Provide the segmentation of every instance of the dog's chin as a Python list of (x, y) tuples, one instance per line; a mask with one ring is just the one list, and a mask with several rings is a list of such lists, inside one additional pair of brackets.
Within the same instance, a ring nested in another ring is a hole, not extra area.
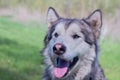
[(74, 71), (75, 71), (76, 67), (77, 65), (78, 67), (79, 61), (79, 57), (77, 56), (75, 57), (71, 60), (70, 61), (63, 59), (62, 59), (58, 57), (55, 59), (55, 62), (53, 72), (55, 77), (61, 79), (59, 78), (64, 78), (68, 76)]

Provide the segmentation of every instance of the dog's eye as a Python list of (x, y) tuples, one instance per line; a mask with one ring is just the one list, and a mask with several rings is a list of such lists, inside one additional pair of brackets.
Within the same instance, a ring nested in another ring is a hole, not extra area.
[(74, 39), (78, 39), (80, 36), (76, 34), (75, 34), (71, 37)]
[(56, 32), (54, 35), (56, 38), (60, 35)]

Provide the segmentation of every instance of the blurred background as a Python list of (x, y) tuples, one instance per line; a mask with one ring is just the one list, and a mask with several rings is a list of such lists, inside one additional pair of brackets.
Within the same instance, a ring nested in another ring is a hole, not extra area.
[(120, 49), (120, 35), (119, 37), (120, 31), (120, 4), (120, 0), (0, 0), (0, 80), (41, 80), (43, 72), (44, 66), (42, 61), (43, 59), (40, 54), (40, 51), (43, 47), (43, 39), (45, 35), (46, 31), (46, 15), (47, 11), (50, 6), (54, 7), (59, 14), (63, 17), (78, 18), (85, 18), (92, 12), (97, 9), (101, 9), (103, 13), (103, 24), (100, 41), (100, 46), (101, 51), (100, 56), (100, 61), (101, 65), (104, 69), (105, 74), (108, 80), (119, 80), (120, 78)]

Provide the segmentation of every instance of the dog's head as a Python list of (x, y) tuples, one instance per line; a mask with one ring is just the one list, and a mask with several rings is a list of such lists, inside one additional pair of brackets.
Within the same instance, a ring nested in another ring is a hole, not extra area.
[(47, 23), (48, 29), (47, 34), (45, 38), (45, 44), (49, 50), (49, 52), (50, 60), (51, 60), (54, 67), (53, 72), (55, 77), (58, 78), (62, 78), (68, 76), (74, 72), (79, 65), (80, 68), (79, 64), (82, 58), (81, 56), (83, 56), (85, 54), (89, 54), (91, 47), (99, 37), (100, 33), (100, 31), (102, 23), (101, 15), (101, 11), (99, 10), (94, 11), (91, 15), (84, 19), (68, 19), (60, 17), (54, 9), (50, 7), (48, 10), (47, 17)]

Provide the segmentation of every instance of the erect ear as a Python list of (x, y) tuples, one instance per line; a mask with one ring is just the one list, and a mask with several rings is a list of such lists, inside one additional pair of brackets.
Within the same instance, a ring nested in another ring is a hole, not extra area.
[(102, 14), (101, 10), (95, 10), (86, 20), (92, 29), (93, 31), (93, 33), (95, 37), (95, 39), (98, 39), (99, 37), (102, 24)]
[(48, 28), (49, 30), (51, 28), (53, 23), (59, 19), (59, 15), (57, 13), (54, 8), (50, 7), (49, 8), (47, 14), (47, 19), (46, 20)]

